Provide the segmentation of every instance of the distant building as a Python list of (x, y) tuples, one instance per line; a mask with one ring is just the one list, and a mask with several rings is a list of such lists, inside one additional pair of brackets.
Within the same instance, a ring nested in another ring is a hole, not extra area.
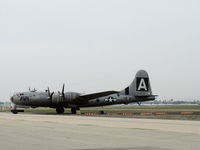
[(0, 102), (0, 111), (4, 110), (8, 110), (10, 108), (11, 104), (11, 102)]

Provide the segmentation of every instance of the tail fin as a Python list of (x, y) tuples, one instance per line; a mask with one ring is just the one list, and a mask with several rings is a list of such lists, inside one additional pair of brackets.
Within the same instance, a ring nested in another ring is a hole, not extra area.
[(150, 82), (149, 77), (147, 72), (143, 70), (139, 70), (141, 71), (138, 71), (133, 82), (128, 87), (121, 92), (126, 95), (131, 95), (137, 97), (141, 97), (152, 96), (152, 92)]

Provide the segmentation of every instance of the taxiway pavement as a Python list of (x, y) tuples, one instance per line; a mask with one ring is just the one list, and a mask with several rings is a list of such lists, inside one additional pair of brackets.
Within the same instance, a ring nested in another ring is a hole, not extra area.
[(45, 115), (23, 114), (0, 113), (0, 149), (3, 150), (51, 150), (200, 150), (200, 121), (169, 120), (151, 119), (120, 118), (94, 117), (90, 117), (71, 115)]

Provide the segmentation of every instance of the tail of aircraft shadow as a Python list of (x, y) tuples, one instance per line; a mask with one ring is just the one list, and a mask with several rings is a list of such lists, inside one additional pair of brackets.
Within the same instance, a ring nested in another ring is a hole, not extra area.
[(150, 84), (150, 80), (147, 72), (143, 70), (139, 70), (141, 71), (138, 71), (136, 75), (134, 80), (133, 81), (127, 88), (120, 92), (123, 94), (128, 95), (129, 95), (140, 98), (150, 97), (154, 97), (156, 96), (152, 95), (151, 85)]

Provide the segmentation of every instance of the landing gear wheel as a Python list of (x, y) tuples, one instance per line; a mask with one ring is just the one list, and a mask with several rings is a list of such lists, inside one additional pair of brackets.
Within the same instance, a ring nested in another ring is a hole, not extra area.
[(101, 109), (100, 114), (104, 115), (102, 114), (104, 114), (106, 113), (102, 110)]
[(56, 111), (58, 114), (63, 114), (65, 110), (64, 109), (63, 107), (58, 107), (57, 106)]
[(71, 112), (72, 114), (76, 114), (76, 108), (71, 108)]
[(76, 114), (78, 112), (76, 111), (81, 109), (79, 108), (71, 108), (71, 112), (72, 114)]
[(10, 111), (14, 114), (18, 114), (18, 111), (16, 110), (12, 110)]

